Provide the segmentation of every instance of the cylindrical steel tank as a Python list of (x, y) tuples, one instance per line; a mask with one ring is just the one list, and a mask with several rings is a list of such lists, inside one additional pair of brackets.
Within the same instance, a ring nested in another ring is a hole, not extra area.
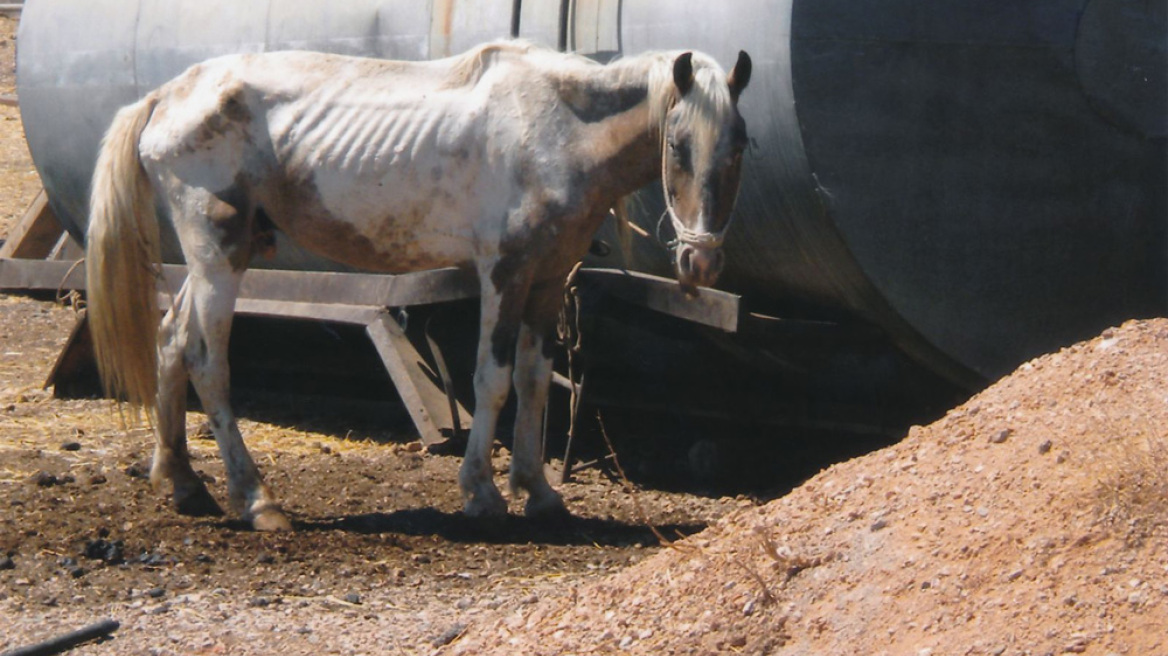
[[(550, 46), (565, 45), (601, 59), (651, 49), (696, 48), (731, 66), (739, 48), (753, 54), (755, 75), (741, 105), (752, 140), (735, 223), (728, 236), (725, 287), (743, 293), (749, 306), (768, 312), (816, 312), (857, 316), (882, 327), (903, 350), (939, 374), (969, 385), (998, 376), (1032, 355), (1057, 347), (1131, 316), (1162, 314), (1168, 307), (1167, 32), (1164, 3), (1116, 0), (557, 0), (27, 0), (19, 32), (18, 87), (29, 146), (58, 214), (74, 234), (83, 233), (87, 187), (101, 134), (116, 110), (200, 59), (229, 52), (301, 48), (402, 59), (437, 58), (512, 32)], [(310, 269), (330, 266), (281, 243), (278, 266)], [(638, 220), (652, 229), (660, 212), (658, 193), (642, 193)], [(646, 245), (635, 252), (636, 267), (659, 271), (666, 260)]]

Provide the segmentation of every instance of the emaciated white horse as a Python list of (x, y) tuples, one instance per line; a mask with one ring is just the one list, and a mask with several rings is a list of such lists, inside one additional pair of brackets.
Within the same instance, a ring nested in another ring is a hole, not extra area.
[[(550, 378), (554, 330), (564, 277), (585, 253), (595, 230), (618, 199), (659, 178), (678, 238), (676, 268), (680, 283), (690, 290), (713, 283), (722, 266), (721, 243), (739, 187), (741, 156), (748, 137), (736, 101), (750, 79), (751, 61), (744, 52), (728, 77), (709, 56), (687, 52), (645, 54), (606, 65), (517, 42), (499, 42), (445, 60), (411, 63), (294, 52), (225, 56), (197, 65), (118, 113), (103, 142), (93, 182), (87, 240), (88, 314), (100, 369), (111, 393), (147, 410), (158, 437), (150, 479), (158, 486), (169, 479), (179, 513), (197, 515), (223, 512), (190, 466), (185, 433), (186, 385), (193, 382), (226, 465), (231, 505), (259, 531), (292, 527), (243, 444), (229, 401), (227, 346), (240, 279), (253, 256), (272, 248), (275, 227), (311, 251), (362, 269), (393, 273), (452, 266), (474, 268), (481, 283), (481, 328), (474, 381), (476, 403), (469, 443), (459, 477), (467, 516), (506, 514), (507, 503), (492, 482), (489, 455), (499, 412), (514, 382), (518, 398), (510, 484), (529, 495), (524, 512), (530, 517), (564, 514), (564, 504), (543, 475), (539, 430)], [(156, 196), (168, 207), (190, 273), (160, 323), (157, 303), (159, 248)]]

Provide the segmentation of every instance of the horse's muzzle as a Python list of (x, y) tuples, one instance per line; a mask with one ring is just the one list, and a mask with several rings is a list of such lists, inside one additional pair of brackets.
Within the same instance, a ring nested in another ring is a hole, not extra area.
[(688, 244), (681, 244), (678, 248), (676, 258), (677, 275), (679, 283), (687, 294), (695, 295), (699, 286), (713, 286), (724, 267), (725, 257), (721, 247), (705, 247)]

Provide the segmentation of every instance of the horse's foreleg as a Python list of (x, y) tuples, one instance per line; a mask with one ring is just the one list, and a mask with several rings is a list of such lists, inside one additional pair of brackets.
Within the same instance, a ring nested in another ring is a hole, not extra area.
[(554, 342), (554, 323), (562, 291), (557, 283), (533, 289), (518, 337), (513, 378), (517, 396), (517, 408), (510, 479), (512, 489), (524, 489), (529, 496), (524, 513), (530, 518), (555, 518), (568, 515), (561, 497), (549, 484), (544, 473), (544, 459), (542, 439), (542, 426), (552, 372), (552, 361)]
[(490, 456), (496, 430), (498, 416), (509, 394), (517, 333), (527, 288), (525, 284), (513, 283), (502, 290), (496, 290), (488, 274), (480, 274), (483, 289), (478, 348), (474, 378), (475, 398), (475, 409), (466, 451), (459, 475), (459, 483), (465, 499), (464, 514), (475, 517), (502, 515), (507, 513), (507, 503), (494, 485)]
[(226, 468), (230, 498), (237, 511), (258, 530), (290, 530), (291, 525), (266, 485), (244, 443), (229, 401), (229, 369), (227, 353), (235, 301), (242, 273), (224, 268), (209, 271), (193, 267), (187, 281), (193, 298), (193, 315), (184, 356), (193, 383), (200, 398)]
[(187, 387), (188, 377), (184, 359), (190, 314), (190, 298), (185, 284), (162, 323), (159, 332), (158, 414), (156, 420), (156, 445), (150, 480), (158, 488), (166, 481), (173, 482), (173, 501), (179, 513), (193, 516), (222, 515), (223, 511), (190, 465), (185, 428)]

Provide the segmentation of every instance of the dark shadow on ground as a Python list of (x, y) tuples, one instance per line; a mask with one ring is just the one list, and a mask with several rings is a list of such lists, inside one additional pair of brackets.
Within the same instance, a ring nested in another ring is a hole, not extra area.
[[(416, 536), (437, 536), (452, 542), (483, 542), (495, 544), (540, 544), (566, 546), (598, 545), (623, 547), (633, 545), (656, 546), (661, 543), (651, 527), (610, 520), (573, 516), (557, 521), (537, 521), (515, 516), (485, 519), (471, 518), (460, 512), (449, 513), (430, 508), (400, 510), (389, 513), (367, 513), (332, 519), (303, 519), (293, 522), (297, 531), (336, 531), (366, 535), (381, 534), (396, 534)], [(670, 540), (697, 533), (706, 528), (706, 524), (674, 524), (655, 527), (658, 533)]]

